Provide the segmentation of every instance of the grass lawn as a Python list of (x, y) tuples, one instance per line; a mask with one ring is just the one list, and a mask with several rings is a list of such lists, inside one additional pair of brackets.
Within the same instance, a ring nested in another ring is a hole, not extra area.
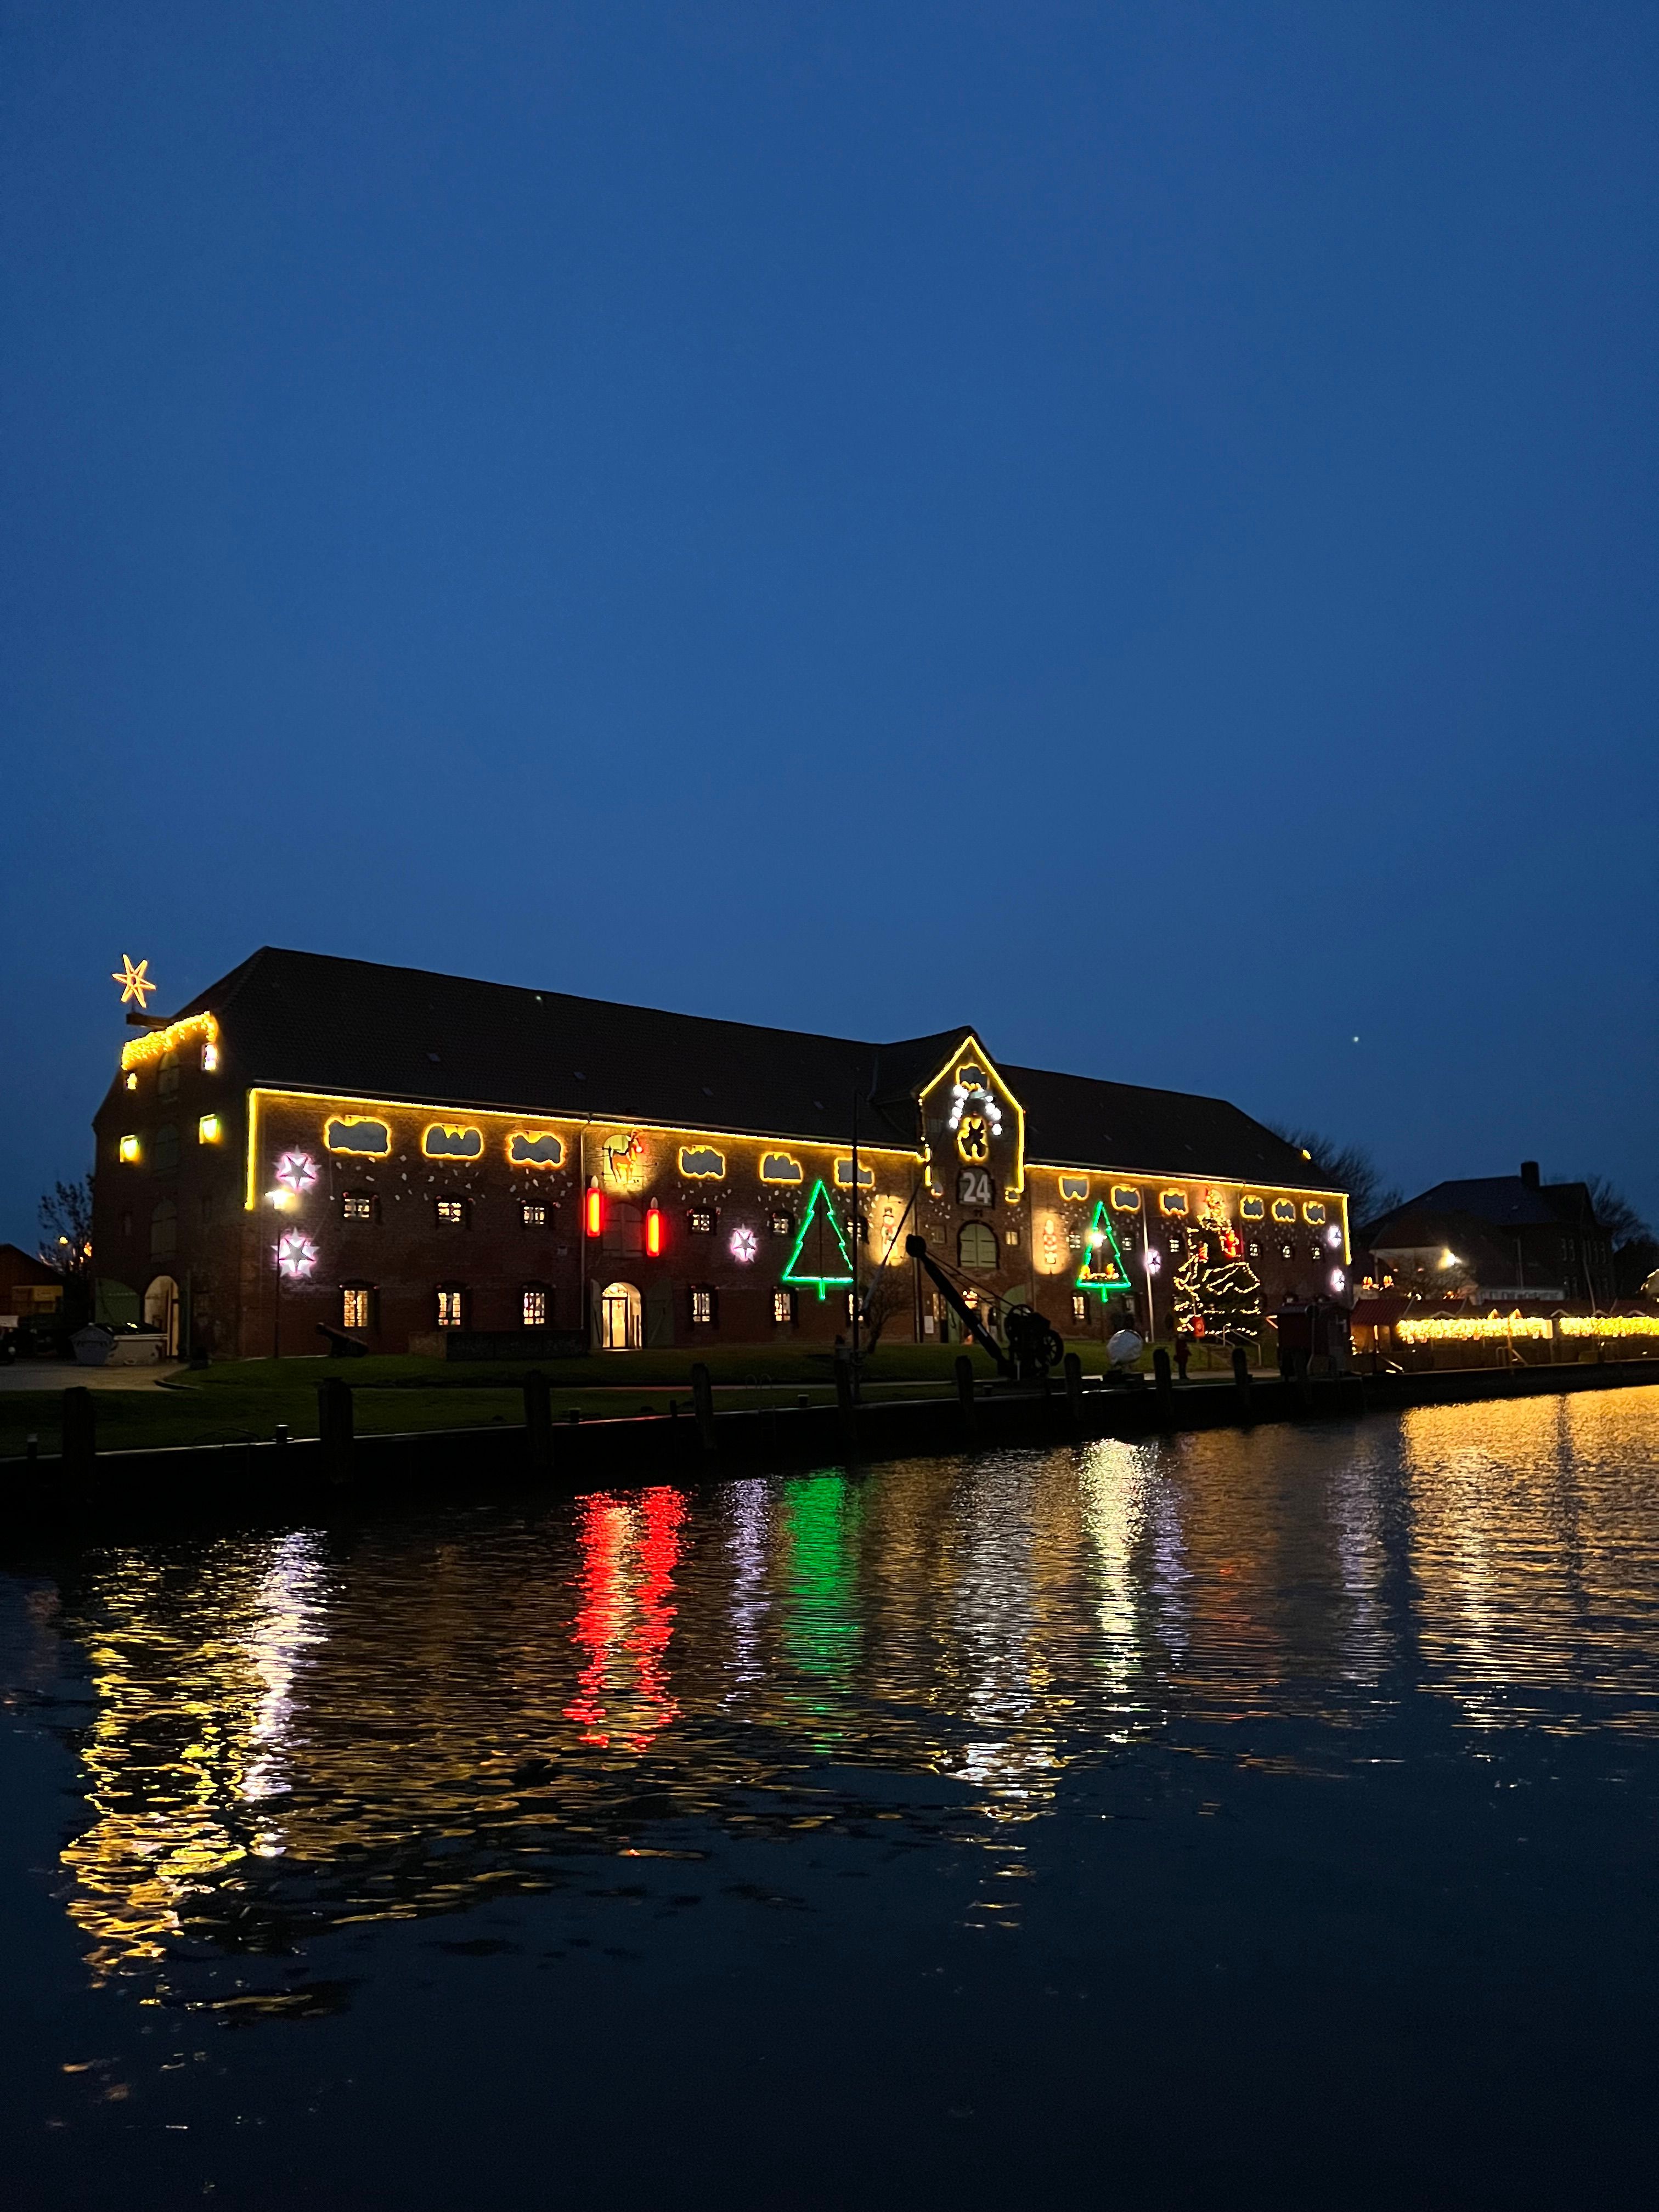
[[(700, 1357), (709, 1367), (719, 1407), (793, 1405), (803, 1393), (817, 1402), (834, 1398), (833, 1355), (804, 1349), (716, 1346), (605, 1354), (538, 1363), (459, 1363), (405, 1356), (238, 1361), (185, 1372), (161, 1389), (94, 1393), (98, 1444), (109, 1449), (266, 1438), (283, 1422), (296, 1437), (318, 1434), (316, 1386), (335, 1376), (354, 1386), (356, 1425), (361, 1432), (393, 1432), (522, 1422), (522, 1376), (537, 1364), (549, 1377), (555, 1417), (574, 1409), (585, 1419), (617, 1418), (649, 1411), (665, 1414), (675, 1399), (689, 1412), (690, 1366)], [(952, 1389), (957, 1345), (884, 1345), (864, 1364), (864, 1391), (868, 1399)], [(48, 1391), (0, 1390), (0, 1458), (21, 1455), (33, 1431), (44, 1455), (58, 1450), (61, 1388)], [(1072, 1342), (1087, 1374), (1103, 1371), (1105, 1352), (1098, 1341)], [(977, 1377), (988, 1381), (995, 1370), (977, 1349), (969, 1351)]]

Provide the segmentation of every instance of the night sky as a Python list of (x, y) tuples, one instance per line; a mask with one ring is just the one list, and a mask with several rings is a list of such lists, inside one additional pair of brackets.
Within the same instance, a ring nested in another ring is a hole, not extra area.
[(1408, 1192), (1450, 1174), (1607, 1172), (1658, 1217), (1655, 707), (1659, 18), (1650, 7), (892, 5), (106, 5), (0, 3), (0, 827), (4, 918), (0, 1021), (11, 1123), (0, 1162), (0, 1237), (32, 1243), (40, 1189), (90, 1164), (90, 1122), (125, 1034), (110, 969), (148, 957), (167, 1012), (267, 941), (722, 1016), (886, 1039), (971, 1021), (1004, 1059), (1212, 1093), (1366, 1144)]

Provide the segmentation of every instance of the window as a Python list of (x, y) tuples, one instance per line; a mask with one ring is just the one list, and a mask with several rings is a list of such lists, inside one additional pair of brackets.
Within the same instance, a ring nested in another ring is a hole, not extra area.
[(372, 1222), (376, 1217), (377, 1200), (374, 1194), (349, 1192), (344, 1194), (343, 1202), (343, 1218), (347, 1222)]
[(137, 1164), (141, 1156), (141, 1145), (139, 1137), (134, 1133), (120, 1136), (118, 1147), (119, 1159), (124, 1164)]
[(371, 1285), (358, 1284), (343, 1285), (342, 1291), (342, 1326), (347, 1329), (369, 1330), (373, 1326), (373, 1290)]
[(1259, 1242), (1253, 1241), (1249, 1243), (1247, 1254), (1249, 1260), (1254, 1261), (1258, 1259), (1261, 1255), (1261, 1247)]
[(1074, 1293), (1072, 1299), (1073, 1322), (1080, 1325), (1087, 1322), (1087, 1302), (1086, 1294)]
[(169, 1124), (156, 1130), (154, 1144), (153, 1165), (157, 1173), (176, 1170), (179, 1157), (179, 1142), (177, 1126)]
[(692, 1287), (690, 1293), (690, 1318), (693, 1325), (711, 1326), (715, 1323), (717, 1310), (717, 1294), (713, 1287), (703, 1285)]
[(152, 1256), (159, 1257), (172, 1255), (177, 1249), (177, 1211), (175, 1202), (165, 1198), (155, 1206), (151, 1215), (150, 1247)]
[(121, 1234), (124, 1239), (131, 1237), (133, 1227), (133, 1218), (131, 1212), (123, 1212), (121, 1218)]
[(642, 1215), (639, 1206), (627, 1200), (607, 1201), (604, 1208), (600, 1247), (605, 1253), (616, 1255), (639, 1255), (644, 1249)]
[(158, 1070), (156, 1090), (158, 1097), (167, 1098), (177, 1096), (179, 1085), (179, 1066), (176, 1051), (169, 1050), (163, 1056)]
[(465, 1290), (459, 1285), (440, 1286), (437, 1291), (437, 1325), (440, 1329), (461, 1328), (464, 1325)]
[(868, 1244), (870, 1234), (870, 1222), (867, 1215), (860, 1211), (856, 1217), (858, 1241), (861, 1243)]
[(794, 1230), (793, 1214), (786, 1210), (779, 1210), (769, 1216), (769, 1231), (773, 1238), (787, 1238), (793, 1236)]
[(1283, 1260), (1289, 1261), (1293, 1257), (1293, 1248), (1288, 1243), (1283, 1243), (1279, 1248), (1280, 1255)]
[(548, 1209), (544, 1202), (526, 1202), (521, 1205), (521, 1225), (526, 1229), (540, 1229), (546, 1227)]
[(465, 1227), (466, 1224), (466, 1200), (455, 1197), (446, 1197), (436, 1200), (436, 1218), (439, 1226)]
[(705, 1206), (696, 1206), (690, 1210), (687, 1218), (688, 1231), (694, 1235), (711, 1236), (715, 1232), (716, 1217), (714, 1209)]
[(210, 1193), (202, 1195), (199, 1201), (199, 1218), (204, 1225), (210, 1224), (213, 1218), (214, 1208), (213, 1195)]
[(219, 1053), (216, 1042), (209, 1039), (202, 1045), (200, 1063), (203, 1072), (210, 1073), (217, 1072), (219, 1065)]
[(970, 1221), (961, 1229), (958, 1239), (958, 1258), (960, 1266), (967, 1271), (993, 1272), (998, 1265), (998, 1249), (994, 1233), (986, 1224)]
[(786, 1288), (775, 1288), (773, 1293), (773, 1311), (775, 1322), (780, 1324), (793, 1324), (796, 1317), (795, 1293), (792, 1290)]
[(539, 1328), (547, 1326), (550, 1316), (550, 1292), (544, 1285), (532, 1285), (524, 1286), (521, 1295), (521, 1317), (523, 1326), (527, 1328)]

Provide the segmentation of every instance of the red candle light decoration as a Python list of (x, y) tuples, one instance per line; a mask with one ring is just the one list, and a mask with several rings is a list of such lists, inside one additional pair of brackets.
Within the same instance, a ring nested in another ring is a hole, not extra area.
[(595, 1177), (586, 1195), (586, 1233), (591, 1239), (601, 1236), (604, 1224), (604, 1206), (603, 1195)]
[(661, 1217), (657, 1201), (653, 1199), (648, 1206), (646, 1220), (646, 1249), (647, 1255), (654, 1259), (660, 1256), (662, 1249), (662, 1237)]

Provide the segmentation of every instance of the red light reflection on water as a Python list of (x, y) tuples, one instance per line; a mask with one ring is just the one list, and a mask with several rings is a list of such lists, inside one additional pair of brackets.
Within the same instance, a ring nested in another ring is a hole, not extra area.
[[(615, 1732), (631, 1748), (645, 1750), (657, 1733), (677, 1719), (682, 1708), (668, 1692), (667, 1653), (675, 1617), (672, 1576), (683, 1553), (679, 1533), (688, 1506), (684, 1492), (658, 1485), (626, 1501), (602, 1493), (583, 1498), (577, 1504), (578, 1602), (571, 1640), (584, 1655), (574, 1698), (564, 1713), (581, 1727), (581, 1741), (605, 1747)], [(634, 1710), (611, 1711), (612, 1703)]]

